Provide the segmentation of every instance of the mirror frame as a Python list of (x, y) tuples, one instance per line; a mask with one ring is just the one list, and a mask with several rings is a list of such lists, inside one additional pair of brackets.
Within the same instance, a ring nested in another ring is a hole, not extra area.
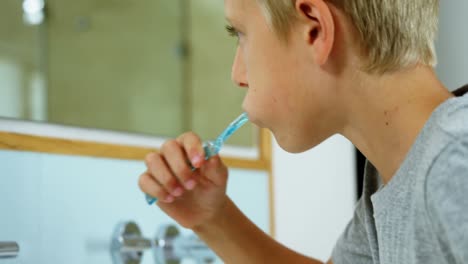
[[(129, 160), (143, 160), (148, 153), (159, 150), (158, 148), (154, 148), (134, 146), (127, 144), (115, 144), (81, 140), (63, 137), (44, 136), (26, 132), (8, 132), (0, 128), (0, 149), (37, 152), (43, 153), (82, 156), (89, 156), (103, 158), (107, 158)], [(271, 136), (269, 131), (265, 129), (259, 129), (259, 136), (258, 157), (255, 159), (233, 157), (225, 155), (221, 155), (222, 160), (226, 163), (227, 166), (243, 169), (264, 170), (271, 171)], [(42, 124), (46, 126), (49, 124)]]

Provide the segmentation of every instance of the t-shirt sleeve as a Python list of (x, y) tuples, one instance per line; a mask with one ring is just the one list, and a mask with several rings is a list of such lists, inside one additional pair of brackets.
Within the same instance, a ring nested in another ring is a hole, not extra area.
[(436, 229), (446, 255), (451, 256), (456, 263), (468, 263), (468, 138), (450, 144), (443, 150), (433, 164), (432, 168), (427, 177), (426, 187), (427, 209), (433, 223)]
[(348, 224), (345, 230), (337, 242), (332, 253), (332, 260), (334, 264), (354, 264), (358, 263), (363, 264), (371, 264), (372, 263), (371, 251), (365, 225), (365, 206), (364, 201), (362, 198), (357, 205), (352, 220)]

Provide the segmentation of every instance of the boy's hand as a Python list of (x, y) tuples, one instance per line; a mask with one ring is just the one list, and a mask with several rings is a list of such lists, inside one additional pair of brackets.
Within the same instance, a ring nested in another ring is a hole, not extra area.
[(226, 167), (222, 162), (219, 156), (215, 156), (205, 161), (205, 157), (201, 139), (195, 134), (190, 132), (182, 135), (175, 140), (166, 141), (163, 146), (160, 153), (151, 153), (146, 156), (146, 161), (147, 171), (140, 176), (139, 183), (140, 189), (144, 192), (158, 199), (157, 205), (166, 213), (181, 225), (187, 228), (193, 228), (210, 221), (216, 217), (217, 213), (221, 211), (227, 200), (226, 191), (228, 172)]

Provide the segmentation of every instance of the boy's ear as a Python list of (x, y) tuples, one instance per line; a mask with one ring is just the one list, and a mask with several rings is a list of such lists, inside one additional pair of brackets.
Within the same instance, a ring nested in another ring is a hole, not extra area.
[(309, 45), (313, 48), (315, 61), (320, 65), (325, 64), (328, 60), (333, 47), (335, 36), (335, 23), (330, 8), (324, 0), (297, 0), (295, 4), (296, 11), (299, 17), (299, 20), (304, 29), (304, 37)]

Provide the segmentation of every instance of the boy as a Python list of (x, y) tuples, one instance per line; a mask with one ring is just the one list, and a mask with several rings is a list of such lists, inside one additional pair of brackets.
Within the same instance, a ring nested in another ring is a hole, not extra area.
[[(300, 152), (312, 148), (337, 132), (348, 138), (367, 157), (363, 196), (357, 206), (354, 216), (336, 245), (329, 263), (468, 263), (468, 189), (468, 96), (456, 98), (440, 83), (433, 70), (435, 62), (434, 43), (438, 20), (438, 0), (429, 0), (225, 0), (225, 13), (231, 25), (227, 28), (239, 41), (232, 72), (234, 82), (248, 90), (242, 106), (253, 123), (271, 130), (281, 147), (290, 152)], [(149, 170), (140, 177), (140, 188), (145, 192), (160, 199), (158, 206), (183, 226), (192, 229), (227, 263), (321, 263), (284, 247), (260, 231), (243, 215), (226, 195), (227, 169), (217, 156), (205, 162), (200, 138), (191, 132), (164, 144), (160, 153), (150, 153), (145, 161)], [(192, 173), (186, 159), (198, 170)]]

